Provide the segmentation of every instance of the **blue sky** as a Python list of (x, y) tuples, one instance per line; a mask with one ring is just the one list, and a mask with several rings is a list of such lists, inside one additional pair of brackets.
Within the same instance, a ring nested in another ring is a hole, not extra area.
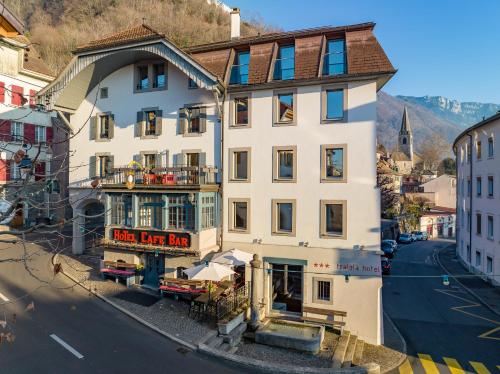
[(398, 70), (397, 74), (383, 89), (390, 93), (415, 96), (438, 95), (462, 101), (474, 101), (500, 103), (500, 1), (495, 0), (306, 0), (226, 0), (226, 5), (240, 7), (243, 19), (260, 17), (264, 22), (288, 31), (297, 29), (329, 25), (342, 25), (372, 21), (377, 23), (375, 33), (393, 64)]

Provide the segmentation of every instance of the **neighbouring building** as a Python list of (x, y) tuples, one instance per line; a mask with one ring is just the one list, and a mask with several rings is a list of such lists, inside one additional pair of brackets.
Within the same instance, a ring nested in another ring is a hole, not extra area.
[(425, 211), (420, 218), (420, 231), (427, 232), (429, 238), (454, 238), (456, 229), (456, 212), (455, 208), (451, 208), (439, 206), (432, 206), (429, 210)]
[[(376, 105), (377, 93), (396, 72), (373, 33), (374, 23), (335, 27), (328, 27), (247, 37), (239, 36), (239, 11), (232, 11), (231, 40), (181, 49), (145, 24), (78, 47), (71, 63), (40, 96), (50, 98), (53, 108), (68, 113), (72, 129), (70, 195), (76, 221), (74, 227), (74, 251), (81, 253), (89, 225), (104, 225), (105, 258), (143, 264), (150, 282), (164, 273), (181, 276), (181, 270), (198, 262), (213, 250), (237, 248), (257, 255), (263, 261), (253, 285), (257, 291), (262, 318), (275, 316), (298, 317), (304, 306), (346, 311), (346, 328), (369, 343), (383, 344), (382, 282), (380, 264), (380, 201), (376, 175)], [(105, 217), (105, 222), (95, 222), (95, 217)]]
[[(62, 144), (67, 135), (67, 130), (64, 124), (59, 124), (58, 119), (36, 103), (36, 93), (49, 83), (53, 78), (53, 74), (40, 59), (33, 44), (23, 35), (24, 26), (8, 8), (2, 5), (2, 13), (0, 17), (0, 140), (2, 144), (0, 155), (0, 197), (11, 202), (20, 195), (23, 200), (17, 206), (16, 214), (10, 224), (14, 226), (29, 226), (48, 218), (54, 221), (65, 217), (65, 186), (67, 182), (67, 168), (64, 163), (66, 158), (66, 150)], [(15, 159), (15, 153), (21, 151), (32, 160), (36, 160), (34, 167), (34, 175), (25, 185), (19, 166), (20, 158)]]
[(456, 176), (444, 174), (440, 176), (427, 182), (422, 184), (420, 187), (421, 192), (427, 195), (427, 194), (432, 195), (431, 200), (432, 204), (436, 206), (455, 209), (456, 207)]
[(500, 137), (500, 114), (498, 113), (472, 126), (464, 131), (456, 138), (453, 147), (457, 160), (457, 199), (456, 206), (458, 219), (457, 232), (457, 254), (462, 263), (471, 271), (483, 275), (484, 279), (496, 285), (500, 285), (500, 171), (499, 167), (500, 159), (498, 148), (498, 141)]

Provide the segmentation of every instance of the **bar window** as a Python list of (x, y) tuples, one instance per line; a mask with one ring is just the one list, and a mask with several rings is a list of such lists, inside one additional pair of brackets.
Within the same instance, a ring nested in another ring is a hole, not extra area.
[(201, 202), (201, 210), (202, 208), (201, 217), (201, 228), (204, 229), (215, 227), (215, 196), (203, 196)]
[(250, 179), (250, 148), (235, 148), (229, 150), (229, 159), (230, 165), (229, 165), (231, 173), (230, 176), (230, 181), (243, 182), (248, 182)]
[(24, 142), (24, 127), (22, 122), (18, 122), (14, 121), (11, 124), (11, 131), (12, 141), (19, 142)]
[(321, 216), (320, 229), (320, 237), (325, 238), (331, 238), (346, 239), (346, 221), (347, 205), (345, 200), (322, 200), (320, 203)]
[(249, 51), (239, 51), (236, 55), (233, 66), (231, 68), (230, 84), (248, 84), (248, 79), (249, 63), (250, 55)]
[(145, 196), (139, 196), (139, 227), (162, 229), (162, 208), (164, 205), (161, 195), (149, 195)]
[(46, 141), (46, 127), (37, 125), (36, 127), (35, 125), (35, 143), (45, 143)]
[(168, 227), (171, 229), (179, 229), (190, 230), (194, 229), (195, 219), (195, 208), (193, 204), (189, 201), (188, 195), (184, 194), (178, 194), (174, 195), (170, 195), (168, 198)]
[(277, 146), (273, 148), (274, 159), (273, 166), (273, 180), (276, 182), (296, 182), (297, 172), (296, 162), (297, 152), (297, 146)]
[(234, 99), (234, 125), (239, 126), (244, 126), (249, 124), (249, 97), (238, 97)]
[(246, 233), (250, 231), (250, 199), (229, 199), (229, 231), (235, 232)]
[(338, 39), (334, 40), (327, 40), (326, 50), (323, 62), (323, 75), (328, 76), (338, 75), (346, 73), (346, 64), (345, 41), (342, 39)]
[(322, 145), (321, 148), (322, 163), (321, 178), (321, 182), (346, 182), (347, 180), (346, 166), (347, 162), (346, 158), (347, 156), (347, 147), (346, 143), (341, 145)]
[(325, 278), (319, 278), (313, 277), (313, 303), (326, 304), (332, 304), (333, 300), (333, 283), (331, 279)]
[(272, 234), (276, 235), (295, 236), (296, 230), (296, 223), (295, 200), (276, 199), (272, 201)]
[(489, 137), (488, 140), (488, 157), (492, 158), (494, 155), (494, 141), (493, 137)]
[(295, 63), (295, 47), (292, 45), (288, 45), (286, 46), (280, 46), (279, 48), (278, 55), (275, 62), (274, 69), (274, 80), (289, 80), (294, 79)]
[(128, 227), (132, 227), (133, 220), (132, 197), (130, 194), (110, 194), (109, 197), (110, 201), (111, 213), (111, 225), (115, 225)]

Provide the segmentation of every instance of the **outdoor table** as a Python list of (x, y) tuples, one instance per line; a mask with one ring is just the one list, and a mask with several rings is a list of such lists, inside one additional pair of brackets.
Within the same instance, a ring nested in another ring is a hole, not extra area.
[(120, 282), (119, 281), (119, 277), (125, 279), (126, 285), (128, 287), (133, 284), (135, 283), (135, 272), (126, 270), (120, 270), (107, 268), (103, 268), (102, 270), (101, 268), (101, 275), (105, 280), (107, 275), (108, 276), (114, 277), (116, 283)]

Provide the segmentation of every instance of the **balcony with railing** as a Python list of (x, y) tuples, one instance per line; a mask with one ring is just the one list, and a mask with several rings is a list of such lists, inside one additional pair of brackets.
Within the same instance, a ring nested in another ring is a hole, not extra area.
[(174, 167), (161, 167), (148, 170), (129, 167), (120, 167), (116, 168), (99, 178), (102, 187), (117, 188), (117, 187), (132, 188), (164, 189), (175, 188), (186, 189), (199, 187), (205, 185), (209, 185), (218, 186), (217, 178), (218, 168), (209, 166), (176, 166)]

